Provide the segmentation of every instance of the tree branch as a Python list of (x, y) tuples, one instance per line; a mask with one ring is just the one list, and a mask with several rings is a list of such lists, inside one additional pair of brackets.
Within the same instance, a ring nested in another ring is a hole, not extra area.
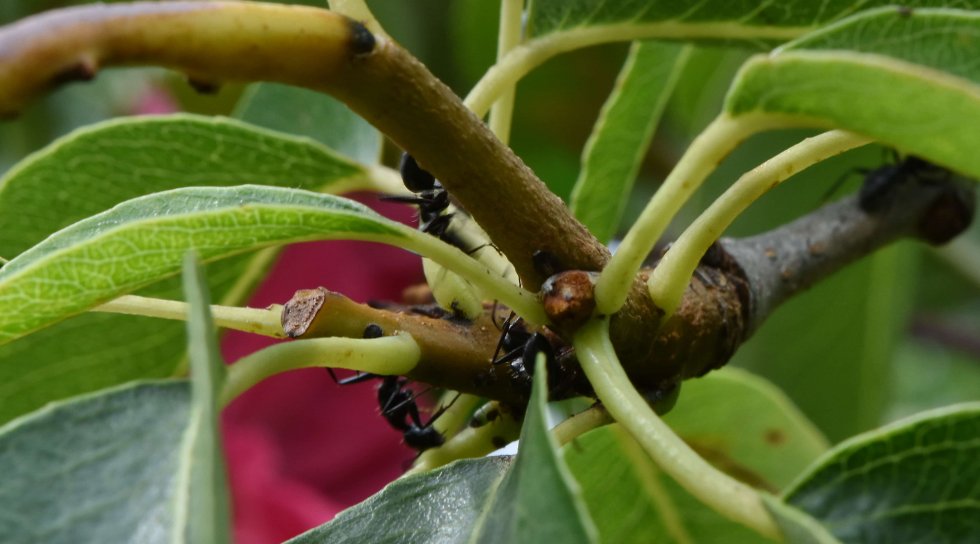
[[(860, 209), (858, 194), (823, 207), (794, 222), (764, 234), (744, 239), (722, 239), (702, 260), (676, 311), (653, 335), (649, 329), (640, 333), (650, 340), (613, 342), (629, 378), (640, 390), (663, 391), (684, 380), (723, 366), (736, 350), (780, 303), (857, 259), (905, 236), (936, 244), (945, 242), (969, 226), (974, 210), (973, 184), (955, 180), (939, 183), (920, 183), (913, 181), (894, 188), (889, 198), (891, 204), (871, 214)], [(358, 337), (369, 323), (379, 323), (388, 334), (401, 329), (413, 335), (422, 350), (421, 360), (408, 377), (518, 405), (526, 401), (527, 391), (516, 387), (504, 365), (491, 365), (506, 312), (501, 306), (486, 306), (484, 314), (472, 322), (443, 315), (429, 316), (425, 307), (368, 308), (322, 289), (310, 292), (316, 300), (307, 305), (308, 294), (301, 292), (284, 307), (284, 330), (293, 337), (340, 336)], [(546, 292), (543, 303), (553, 322), (561, 325), (569, 315), (581, 322), (589, 317), (594, 303), (589, 275), (576, 271), (559, 274), (557, 281), (570, 280)], [(574, 362), (564, 361), (563, 366), (570, 387), (558, 395), (591, 394)], [(622, 358), (623, 347), (648, 346), (649, 351)], [(549, 339), (559, 348), (567, 347), (554, 334)], [(644, 268), (640, 279), (650, 275), (652, 268)]]
[(186, 73), (192, 80), (213, 86), (225, 81), (276, 81), (328, 93), (343, 101), (414, 156), (421, 165), (435, 175), (485, 229), (498, 248), (511, 260), (525, 284), (535, 290), (545, 278), (534, 268), (531, 257), (536, 250), (548, 250), (569, 268), (599, 270), (608, 258), (608, 251), (572, 216), (564, 205), (507, 146), (503, 145), (451, 90), (434, 77), (419, 61), (391, 40), (371, 34), (363, 25), (336, 13), (314, 8), (243, 2), (175, 2), (95, 5), (59, 10), (29, 18), (0, 30), (0, 115), (14, 115), (40, 93), (67, 81), (91, 79), (102, 66), (146, 64), (168, 67)]
[[(0, 29), (0, 113), (14, 114), (36, 95), (67, 80), (92, 78), (101, 66), (144, 64), (172, 67), (203, 83), (268, 80), (306, 87), (336, 96), (402, 146), (439, 179), (486, 230), (495, 244), (509, 257), (526, 286), (535, 290), (549, 272), (537, 269), (531, 256), (540, 249), (551, 254), (564, 270), (600, 271), (609, 259), (608, 251), (575, 220), (559, 199), (444, 86), (422, 64), (392, 41), (371, 34), (364, 26), (345, 17), (315, 8), (240, 2), (165, 2), (84, 6), (43, 14)], [(720, 252), (700, 265), (675, 314), (663, 324), (644, 286), (649, 269), (635, 277), (624, 308), (612, 318), (610, 332), (616, 351), (631, 379), (642, 388), (659, 389), (722, 365), (777, 304), (845, 264), (902, 235), (915, 235), (937, 243), (972, 217), (972, 201), (960, 193), (940, 190), (942, 186), (912, 184), (894, 206), (872, 216), (859, 211), (851, 198), (771, 233), (740, 241), (724, 241)], [(510, 402), (521, 401), (506, 377), (490, 363), (499, 333), (490, 309), (473, 323), (441, 319), (438, 330), (402, 311), (379, 314), (357, 310), (351, 304), (343, 310), (353, 321), (310, 328), (300, 336), (360, 336), (366, 323), (401, 314), (383, 327), (403, 327), (418, 340), (424, 355), (412, 378)], [(435, 352), (436, 344), (457, 346), (460, 351)], [(575, 320), (557, 328), (569, 339)]]

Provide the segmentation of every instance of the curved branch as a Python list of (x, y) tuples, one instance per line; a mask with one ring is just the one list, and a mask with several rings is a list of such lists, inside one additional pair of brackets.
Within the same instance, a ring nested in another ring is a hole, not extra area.
[(91, 79), (102, 66), (145, 64), (163, 66), (184, 72), (194, 81), (211, 86), (226, 81), (274, 81), (308, 88), (334, 95), (408, 151), (452, 193), (487, 231), (496, 246), (511, 260), (525, 284), (534, 290), (545, 279), (534, 267), (531, 257), (536, 250), (548, 250), (570, 268), (599, 270), (608, 258), (608, 252), (568, 211), (527, 166), (415, 58), (392, 41), (370, 33), (361, 23), (322, 9), (247, 2), (199, 2), (179, 1), (84, 6), (45, 13), (0, 29), (0, 114), (15, 115), (28, 101), (53, 86), (72, 80)]

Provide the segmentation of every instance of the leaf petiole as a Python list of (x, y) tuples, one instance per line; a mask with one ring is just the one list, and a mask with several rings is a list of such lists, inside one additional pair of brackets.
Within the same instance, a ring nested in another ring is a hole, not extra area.
[(608, 334), (608, 320), (598, 319), (590, 322), (580, 329), (573, 342), (582, 368), (595, 390), (597, 396), (611, 416), (630, 433), (657, 464), (691, 494), (727, 518), (742, 524), (771, 539), (780, 540), (780, 532), (756, 491), (716, 469), (697, 454), (660, 419), (636, 390), (620, 365)]
[[(286, 338), (280, 322), (282, 305), (273, 305), (264, 309), (211, 305), (211, 310), (216, 326), (278, 338)], [(188, 304), (180, 301), (153, 298), (134, 295), (124, 295), (94, 308), (89, 311), (133, 315), (185, 321), (188, 315)]]
[(597, 310), (600, 314), (608, 315), (617, 312), (625, 301), (635, 275), (646, 257), (678, 211), (715, 168), (741, 141), (772, 124), (772, 118), (747, 114), (736, 118), (722, 113), (695, 139), (642, 212), (599, 277), (595, 290)]
[(833, 130), (804, 140), (770, 159), (743, 175), (717, 199), (687, 228), (666, 253), (653, 271), (648, 281), (650, 295), (655, 304), (669, 317), (678, 306), (691, 277), (701, 258), (711, 245), (748, 206), (764, 194), (790, 177), (814, 164), (853, 148), (870, 143), (870, 138), (839, 130)]
[(336, 337), (305, 339), (279, 343), (242, 358), (228, 368), (227, 377), (220, 397), (221, 405), (225, 406), (243, 392), (270, 376), (290, 370), (312, 367), (342, 368), (382, 375), (403, 375), (412, 370), (419, 361), (421, 351), (412, 337), (404, 332), (391, 336), (372, 339), (356, 339)]

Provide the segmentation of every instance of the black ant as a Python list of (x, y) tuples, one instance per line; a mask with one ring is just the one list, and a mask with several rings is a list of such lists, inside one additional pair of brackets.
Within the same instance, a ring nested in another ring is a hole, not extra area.
[[(950, 171), (916, 156), (908, 155), (900, 159), (898, 154), (895, 150), (891, 150), (892, 158), (890, 163), (872, 169), (860, 168), (853, 170), (864, 176), (864, 180), (858, 192), (858, 206), (866, 213), (876, 213), (882, 211), (890, 204), (893, 191), (897, 186), (907, 182), (928, 183), (939, 183), (948, 180), (951, 175)], [(826, 192), (824, 199), (826, 200), (837, 190), (849, 174), (845, 174)]]
[[(338, 379), (331, 368), (326, 368), (337, 385), (350, 385), (381, 377), (382, 381), (378, 388), (377, 398), (382, 415), (393, 428), (402, 432), (405, 443), (410, 447), (420, 452), (444, 444), (444, 437), (431, 425), (452, 403), (438, 410), (427, 422), (423, 424), (414, 392), (405, 387), (410, 380), (396, 376), (381, 376), (371, 373), (358, 373), (348, 378)], [(383, 330), (379, 325), (372, 323), (366, 326), (362, 334), (363, 338), (379, 338), (383, 336)]]
[(402, 432), (405, 443), (410, 447), (420, 452), (442, 445), (445, 441), (444, 436), (436, 429), (432, 425), (455, 401), (458, 396), (447, 405), (442, 407), (433, 414), (429, 421), (423, 424), (419, 409), (416, 400), (416, 394), (405, 387), (409, 380), (395, 376), (385, 376), (378, 390), (378, 401), (381, 408), (381, 413), (392, 427)]
[(450, 231), (450, 225), (456, 213), (444, 213), (450, 205), (449, 193), (433, 175), (421, 167), (412, 156), (407, 153), (402, 153), (399, 168), (404, 185), (417, 196), (401, 196), (393, 195), (383, 196), (382, 200), (404, 203), (418, 206), (421, 231), (435, 236), (443, 241), (460, 249), (470, 255), (491, 244), (483, 244), (471, 249), (466, 249), (466, 242), (457, 235)]
[(449, 194), (432, 174), (422, 168), (410, 154), (403, 153), (400, 160), (399, 169), (404, 185), (417, 196), (383, 196), (384, 200), (415, 205), (419, 207), (420, 229), (452, 244), (452, 240), (446, 240), (449, 226), (453, 214), (442, 214), (450, 205)]
[(948, 180), (951, 175), (951, 171), (915, 156), (909, 155), (900, 161), (893, 164), (884, 165), (875, 169), (861, 171), (866, 176), (858, 194), (858, 203), (861, 209), (868, 213), (874, 213), (883, 210), (891, 201), (890, 195), (895, 187), (907, 182), (930, 183), (938, 183)]
[(554, 349), (552, 345), (543, 334), (538, 332), (530, 333), (527, 329), (522, 318), (514, 319), (515, 315), (512, 311), (501, 327), (502, 332), (491, 361), (493, 365), (507, 365), (511, 381), (521, 391), (529, 394), (531, 386), (536, 358), (539, 353), (544, 353), (550, 371), (555, 365), (555, 358)]

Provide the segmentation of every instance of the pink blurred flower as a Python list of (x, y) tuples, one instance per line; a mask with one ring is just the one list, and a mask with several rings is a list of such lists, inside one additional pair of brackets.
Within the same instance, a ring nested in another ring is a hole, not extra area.
[[(223, 426), (233, 504), (236, 542), (243, 544), (277, 543), (328, 521), (341, 510), (363, 500), (399, 475), (415, 454), (401, 443), (401, 437), (379, 414), (374, 385), (369, 383), (338, 387), (323, 369), (304, 369), (272, 377), (241, 396), (224, 411)], [(323, 286), (362, 302), (371, 299), (399, 300), (402, 289), (423, 279), (418, 256), (377, 244), (350, 242), (321, 242), (288, 247), (250, 303), (254, 308), (287, 301), (295, 290)], [(222, 342), (225, 359), (231, 362), (272, 342), (268, 339), (241, 333), (229, 333)], [(378, 202), (373, 195), (360, 198), (386, 215), (406, 222), (413, 216), (410, 208)]]
[(173, 113), (181, 110), (178, 102), (164, 86), (150, 83), (142, 91), (138, 93), (128, 113), (132, 115), (149, 115)]

